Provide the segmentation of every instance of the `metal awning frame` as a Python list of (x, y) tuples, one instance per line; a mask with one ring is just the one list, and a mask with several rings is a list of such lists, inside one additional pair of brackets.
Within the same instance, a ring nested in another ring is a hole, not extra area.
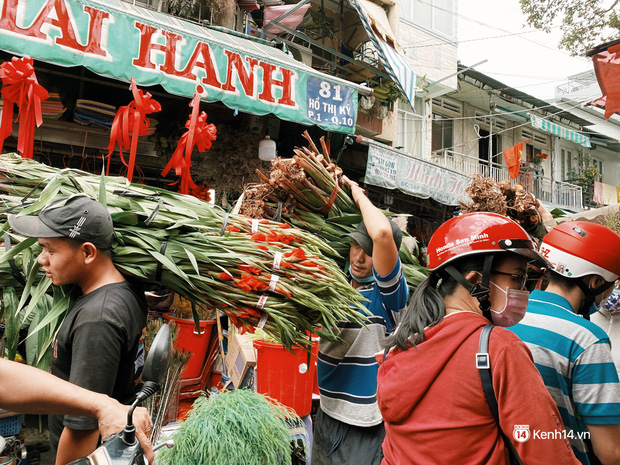
[[(385, 73), (375, 68), (363, 61), (357, 60), (338, 51), (315, 40), (300, 31), (294, 30), (284, 25), (277, 23), (278, 27), (282, 29), (289, 34), (299, 38), (307, 42), (340, 58), (344, 59), (351, 63), (359, 66), (366, 70), (367, 70), (382, 78), (391, 80), (391, 78)], [(270, 34), (268, 31), (264, 33), (269, 36), (293, 46), (298, 44), (284, 39), (274, 34)], [(333, 63), (324, 57), (313, 54), (313, 56), (326, 62)], [(337, 68), (347, 70), (341, 66), (336, 65)], [(268, 24), (275, 24), (275, 20)]]

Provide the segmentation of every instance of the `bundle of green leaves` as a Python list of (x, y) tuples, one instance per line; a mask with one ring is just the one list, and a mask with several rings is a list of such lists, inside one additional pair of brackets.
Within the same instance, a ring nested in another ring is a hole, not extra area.
[(175, 444), (173, 448), (161, 450), (155, 462), (159, 465), (174, 465), (178, 464), (191, 465), (290, 465), (292, 451), (289, 424), (301, 421), (293, 411), (272, 399), (245, 389), (239, 389), (232, 391), (223, 391), (196, 399), (187, 419), (173, 437)]
[(5, 208), (0, 211), (0, 231), (13, 246), (0, 250), (0, 283), (5, 289), (5, 314), (15, 318), (11, 341), (17, 341), (17, 331), (27, 325), (30, 336), (38, 332), (38, 346), (33, 365), (42, 361), (44, 352), (52, 340), (69, 305), (69, 294), (55, 288), (41, 272), (36, 259), (40, 249), (35, 238), (26, 238), (10, 232), (6, 214), (35, 214), (55, 199), (78, 193), (86, 194), (105, 205), (111, 215), (115, 230), (112, 258), (117, 268), (130, 278), (155, 286), (161, 285), (194, 302), (222, 310), (236, 326), (251, 330), (258, 325), (287, 346), (308, 344), (308, 332), (336, 341), (340, 340), (332, 330), (339, 319), (363, 324), (366, 320), (362, 296), (350, 286), (345, 276), (331, 257), (339, 255), (326, 242), (314, 234), (279, 223), (230, 214), (192, 196), (129, 183), (125, 178), (96, 176), (77, 170), (61, 170), (13, 155), (0, 155), (0, 200)]

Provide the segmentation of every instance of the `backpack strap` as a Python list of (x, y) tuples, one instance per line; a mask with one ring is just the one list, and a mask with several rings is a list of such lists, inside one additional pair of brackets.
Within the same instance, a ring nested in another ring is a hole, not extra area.
[(493, 389), (490, 360), (488, 351), (490, 334), (494, 326), (492, 325), (485, 325), (482, 330), (479, 343), (479, 348), (476, 354), (476, 367), (479, 371), (484, 392), (492, 414), (497, 424), (506, 448), (508, 449), (511, 464), (519, 465), (523, 465), (517, 451), (511, 441), (504, 433), (500, 426), (497, 399)]
[(490, 334), (494, 326), (492, 325), (485, 325), (482, 330), (479, 343), (479, 349), (476, 355), (476, 368), (478, 368), (480, 375), (484, 392), (492, 414), (498, 424), (499, 424), (498, 406), (492, 383), (490, 361), (488, 350)]

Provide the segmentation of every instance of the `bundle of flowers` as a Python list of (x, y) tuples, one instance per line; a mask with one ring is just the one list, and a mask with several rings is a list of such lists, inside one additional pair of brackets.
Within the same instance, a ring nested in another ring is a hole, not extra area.
[(539, 201), (519, 183), (512, 185), (509, 180), (503, 180), (498, 183), (494, 179), (478, 174), (471, 177), (473, 182), (465, 189), (472, 202), (466, 204), (460, 201), (460, 209), (462, 213), (478, 211), (485, 211), (497, 213), (509, 217), (518, 223), (529, 233), (540, 240), (544, 234), (544, 230), (538, 209), (540, 205)]
[[(276, 158), (272, 163), (269, 177), (258, 171), (262, 184), (247, 186), (241, 200), (240, 212), (250, 217), (276, 219), (318, 235), (340, 254), (339, 264), (344, 263), (344, 259), (348, 254), (350, 244), (342, 236), (353, 231), (361, 220), (361, 212), (351, 197), (348, 187), (344, 188), (339, 185), (339, 178), (343, 171), (331, 160), (328, 148), (323, 136), (320, 141), (321, 152), (306, 131), (303, 135), (308, 141), (308, 147), (295, 148), (293, 157), (289, 159)], [(417, 252), (417, 243), (413, 240), (403, 242), (399, 251), (405, 276), (410, 287), (414, 288), (426, 277), (426, 271), (413, 254)], [(385, 214), (389, 216), (394, 214), (386, 211)], [(413, 244), (413, 253), (408, 247)]]
[[(56, 198), (82, 192), (98, 200), (108, 208), (114, 222), (115, 236), (112, 255), (115, 264), (125, 275), (147, 283), (160, 284), (195, 302), (222, 309), (237, 326), (250, 330), (261, 327), (288, 347), (307, 343), (310, 333), (337, 341), (331, 330), (339, 319), (364, 323), (362, 298), (349, 284), (332, 257), (338, 255), (325, 241), (313, 234), (279, 223), (230, 214), (192, 196), (129, 183), (125, 178), (96, 176), (77, 170), (60, 170), (12, 155), (0, 155), (0, 199), (5, 208), (0, 213), (3, 234), (10, 229), (5, 217), (9, 213), (35, 214)], [(10, 233), (4, 237), (13, 246), (0, 251), (0, 283), (19, 289), (21, 280), (25, 290), (50, 288), (49, 279), (38, 272), (36, 240)], [(32, 313), (45, 292), (34, 292), (31, 299), (17, 298), (14, 313)], [(52, 309), (38, 326), (44, 327), (66, 310), (66, 302)]]

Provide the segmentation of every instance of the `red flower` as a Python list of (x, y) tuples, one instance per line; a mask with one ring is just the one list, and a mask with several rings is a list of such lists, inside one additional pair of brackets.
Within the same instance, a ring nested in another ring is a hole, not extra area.
[(279, 237), (280, 242), (287, 244), (287, 245), (296, 240), (296, 238), (294, 235), (280, 234)]
[(241, 289), (245, 292), (250, 292), (252, 289), (250, 285), (242, 278), (241, 279), (237, 279), (234, 281), (235, 285)]
[(237, 268), (242, 271), (247, 273), (251, 273), (256, 275), (260, 274), (262, 270), (256, 267), (255, 267), (248, 265), (239, 265)]
[(289, 298), (291, 298), (291, 294), (285, 290), (281, 288), (277, 287), (275, 291), (281, 293), (285, 295)]
[(252, 234), (251, 238), (253, 241), (258, 242), (268, 242), (266, 234), (262, 233), (257, 233), (253, 235)]
[(233, 277), (230, 273), (224, 272), (222, 272), (218, 274), (218, 276), (220, 279), (228, 281), (233, 279)]
[(254, 317), (259, 319), (262, 317), (262, 313), (259, 310), (247, 307), (243, 308), (236, 307), (238, 308), (236, 309), (246, 313), (249, 317)]
[(297, 248), (292, 251), (285, 254), (283, 255), (286, 257), (291, 257), (297, 258), (301, 260), (305, 260), (307, 258), (305, 254), (305, 251), (301, 248)]
[(247, 274), (242, 274), (241, 278), (235, 280), (235, 284), (245, 292), (249, 292), (253, 290), (256, 291), (262, 291), (268, 288), (267, 284), (255, 278), (251, 275)]

